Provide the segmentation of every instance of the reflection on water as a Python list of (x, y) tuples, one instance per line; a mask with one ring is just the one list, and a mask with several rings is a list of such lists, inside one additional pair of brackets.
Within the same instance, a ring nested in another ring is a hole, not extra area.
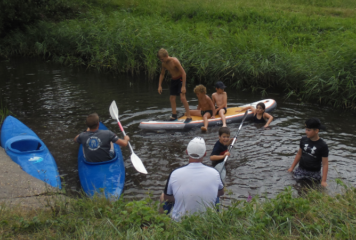
[[(130, 153), (128, 148), (123, 148), (126, 170), (125, 198), (145, 196), (148, 191), (158, 196), (163, 189), (169, 173), (174, 169), (187, 163), (186, 146), (192, 137), (201, 136), (206, 140), (208, 156), (218, 138), (218, 127), (210, 128), (207, 133), (201, 133), (200, 128), (185, 132), (142, 132), (138, 127), (139, 122), (155, 119), (167, 119), (170, 115), (168, 83), (163, 84), (164, 91), (162, 95), (157, 94), (157, 81), (153, 82), (147, 81), (144, 76), (133, 78), (125, 75), (115, 76), (77, 69), (73, 69), (32, 59), (15, 59), (8, 62), (0, 62), (0, 94), (16, 117), (35, 131), (46, 144), (56, 160), (61, 175), (67, 184), (67, 188), (74, 193), (80, 189), (77, 166), (77, 157), (78, 145), (72, 141), (76, 135), (85, 129), (84, 120), (89, 113), (97, 112), (108, 128), (122, 136), (115, 120), (110, 119), (109, 108), (111, 101), (115, 99), (119, 108), (120, 119), (127, 133), (131, 138), (131, 142), (136, 154), (141, 158), (150, 174), (146, 175), (137, 173), (130, 162)], [(249, 192), (253, 195), (259, 194), (271, 198), (288, 186), (295, 186), (296, 182), (287, 171), (291, 164), (298, 149), (300, 139), (304, 132), (304, 119), (318, 116), (328, 129), (320, 134), (329, 146), (330, 154), (329, 158), (328, 191), (335, 193), (340, 189), (333, 180), (339, 178), (350, 185), (356, 182), (355, 143), (356, 128), (355, 115), (349, 112), (311, 104), (299, 104), (282, 98), (280, 94), (276, 93), (267, 97), (276, 99), (278, 107), (272, 114), (275, 119), (267, 130), (260, 125), (246, 123), (241, 130), (230, 159), (227, 163), (226, 187), (234, 193), (226, 198), (243, 199), (247, 197)], [(236, 106), (259, 100), (261, 96), (227, 89), (229, 106)], [(197, 100), (192, 90), (194, 86), (190, 84), (187, 97), (192, 108), (196, 108)], [(239, 125), (238, 123), (229, 125), (233, 135)], [(178, 109), (182, 114), (183, 108), (178, 99)], [(208, 90), (210, 96), (215, 89), (211, 85)], [(211, 165), (207, 156), (203, 162)]]

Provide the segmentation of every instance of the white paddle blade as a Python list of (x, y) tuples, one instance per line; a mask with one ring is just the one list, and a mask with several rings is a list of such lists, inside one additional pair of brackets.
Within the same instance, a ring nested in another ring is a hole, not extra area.
[[(129, 146), (132, 153), (131, 158), (132, 163), (136, 170), (141, 173), (146, 174), (148, 173), (139, 157), (134, 153), (130, 144), (129, 142)], [(109, 111), (112, 118), (117, 120), (122, 131), (125, 136), (125, 133), (120, 123), (119, 124), (118, 113), (118, 109), (115, 100), (113, 100), (109, 108)]]
[(219, 172), (220, 174), (225, 164), (225, 162), (223, 161), (219, 163), (215, 166), (215, 169)]
[(118, 119), (118, 109), (115, 101), (116, 100), (112, 101), (111, 106), (110, 104), (109, 110), (110, 114), (113, 119)]
[(226, 173), (226, 169), (224, 164), (222, 171), (220, 172), (220, 176), (224, 184), (225, 184)]
[(148, 173), (145, 167), (139, 157), (133, 152), (132, 151), (131, 160), (131, 161), (136, 170), (141, 173), (146, 174)]

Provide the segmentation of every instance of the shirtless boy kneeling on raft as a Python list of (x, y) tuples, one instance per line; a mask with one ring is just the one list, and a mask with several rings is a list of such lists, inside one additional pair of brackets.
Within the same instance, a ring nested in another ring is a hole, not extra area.
[(162, 67), (161, 72), (159, 79), (158, 93), (161, 94), (162, 92), (162, 87), (161, 85), (165, 75), (166, 70), (168, 70), (172, 78), (170, 86), (170, 100), (172, 111), (172, 117), (168, 120), (173, 121), (177, 120), (176, 101), (176, 96), (180, 96), (181, 101), (183, 104), (186, 111), (186, 115), (187, 117), (184, 123), (189, 123), (192, 119), (189, 112), (189, 107), (188, 103), (186, 99), (186, 74), (178, 59), (174, 57), (169, 57), (167, 50), (162, 48), (158, 51), (157, 56), (162, 63)]
[(198, 105), (197, 110), (190, 110), (190, 115), (195, 116), (202, 116), (204, 121), (204, 126), (200, 128), (203, 131), (207, 131), (208, 125), (208, 120), (209, 118), (214, 119), (216, 114), (216, 110), (210, 97), (206, 95), (206, 87), (201, 84), (199, 85), (198, 85), (194, 88), (194, 92), (197, 96), (198, 100)]

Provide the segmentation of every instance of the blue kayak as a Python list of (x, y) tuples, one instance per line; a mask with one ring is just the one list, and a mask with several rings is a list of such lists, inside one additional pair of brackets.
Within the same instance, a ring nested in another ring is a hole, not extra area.
[(11, 116), (8, 116), (3, 123), (1, 130), (1, 144), (2, 146), (13, 161), (20, 165), (24, 171), (32, 176), (45, 182), (54, 187), (61, 189), (61, 182), (56, 163), (53, 157), (47, 147), (33, 131), (17, 119)]
[[(90, 197), (94, 195), (95, 193), (104, 194), (106, 198), (113, 200), (118, 200), (123, 190), (125, 182), (125, 168), (121, 150), (119, 145), (114, 144), (115, 153), (115, 157), (111, 160), (103, 162), (87, 162), (84, 157), (83, 152), (83, 148), (81, 144), (79, 148), (78, 159), (78, 169), (81, 185), (85, 193)], [(99, 130), (108, 130), (105, 125), (100, 122)]]

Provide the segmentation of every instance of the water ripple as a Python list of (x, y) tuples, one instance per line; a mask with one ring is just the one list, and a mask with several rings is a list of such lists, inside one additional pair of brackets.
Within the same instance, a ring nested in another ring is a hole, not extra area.
[[(0, 93), (12, 112), (22, 121), (36, 132), (46, 144), (55, 158), (61, 175), (67, 183), (67, 190), (74, 193), (80, 190), (77, 165), (77, 157), (78, 145), (72, 141), (75, 136), (86, 128), (84, 122), (85, 118), (89, 113), (97, 112), (108, 127), (122, 137), (116, 121), (111, 119), (108, 109), (112, 100), (116, 100), (119, 107), (121, 121), (126, 131), (130, 135), (133, 148), (144, 163), (149, 173), (148, 175), (139, 174), (131, 165), (129, 148), (122, 149), (126, 168), (125, 198), (142, 198), (149, 192), (158, 197), (164, 188), (167, 177), (173, 169), (187, 164), (186, 146), (192, 137), (201, 136), (206, 140), (208, 156), (204, 158), (204, 163), (210, 165), (209, 155), (218, 137), (218, 127), (209, 128), (207, 133), (201, 133), (200, 129), (193, 129), (187, 132), (171, 132), (167, 131), (147, 132), (141, 131), (137, 125), (142, 121), (167, 119), (171, 113), (169, 101), (168, 83), (164, 82), (164, 91), (161, 96), (157, 92), (157, 82), (149, 82), (143, 78), (132, 78), (120, 75), (120, 80), (113, 76), (62, 67), (57, 65), (45, 64), (38, 60), (15, 59), (9, 62), (0, 62), (0, 74), (5, 81), (0, 81)], [(268, 97), (277, 99), (278, 107), (272, 114), (276, 118), (268, 129), (252, 123), (246, 123), (240, 133), (226, 166), (227, 170), (226, 188), (233, 193), (224, 198), (228, 202), (232, 199), (245, 199), (249, 193), (269, 198), (274, 196), (288, 186), (296, 187), (297, 185), (291, 174), (287, 172), (299, 147), (300, 138), (304, 135), (304, 122), (306, 118), (317, 116), (329, 129), (320, 135), (330, 147), (328, 180), (330, 192), (334, 193), (340, 190), (333, 180), (339, 178), (348, 184), (354, 184), (356, 180), (355, 171), (356, 145), (355, 141), (356, 129), (355, 114), (348, 112), (311, 104), (303, 104), (287, 101), (277, 94)], [(260, 96), (246, 93), (227, 90), (229, 106), (236, 106), (259, 100)], [(187, 97), (192, 108), (196, 108), (197, 100), (192, 90), (193, 86), (189, 86)], [(240, 124), (229, 124), (233, 136)], [(177, 98), (178, 113), (182, 114), (184, 110)]]

